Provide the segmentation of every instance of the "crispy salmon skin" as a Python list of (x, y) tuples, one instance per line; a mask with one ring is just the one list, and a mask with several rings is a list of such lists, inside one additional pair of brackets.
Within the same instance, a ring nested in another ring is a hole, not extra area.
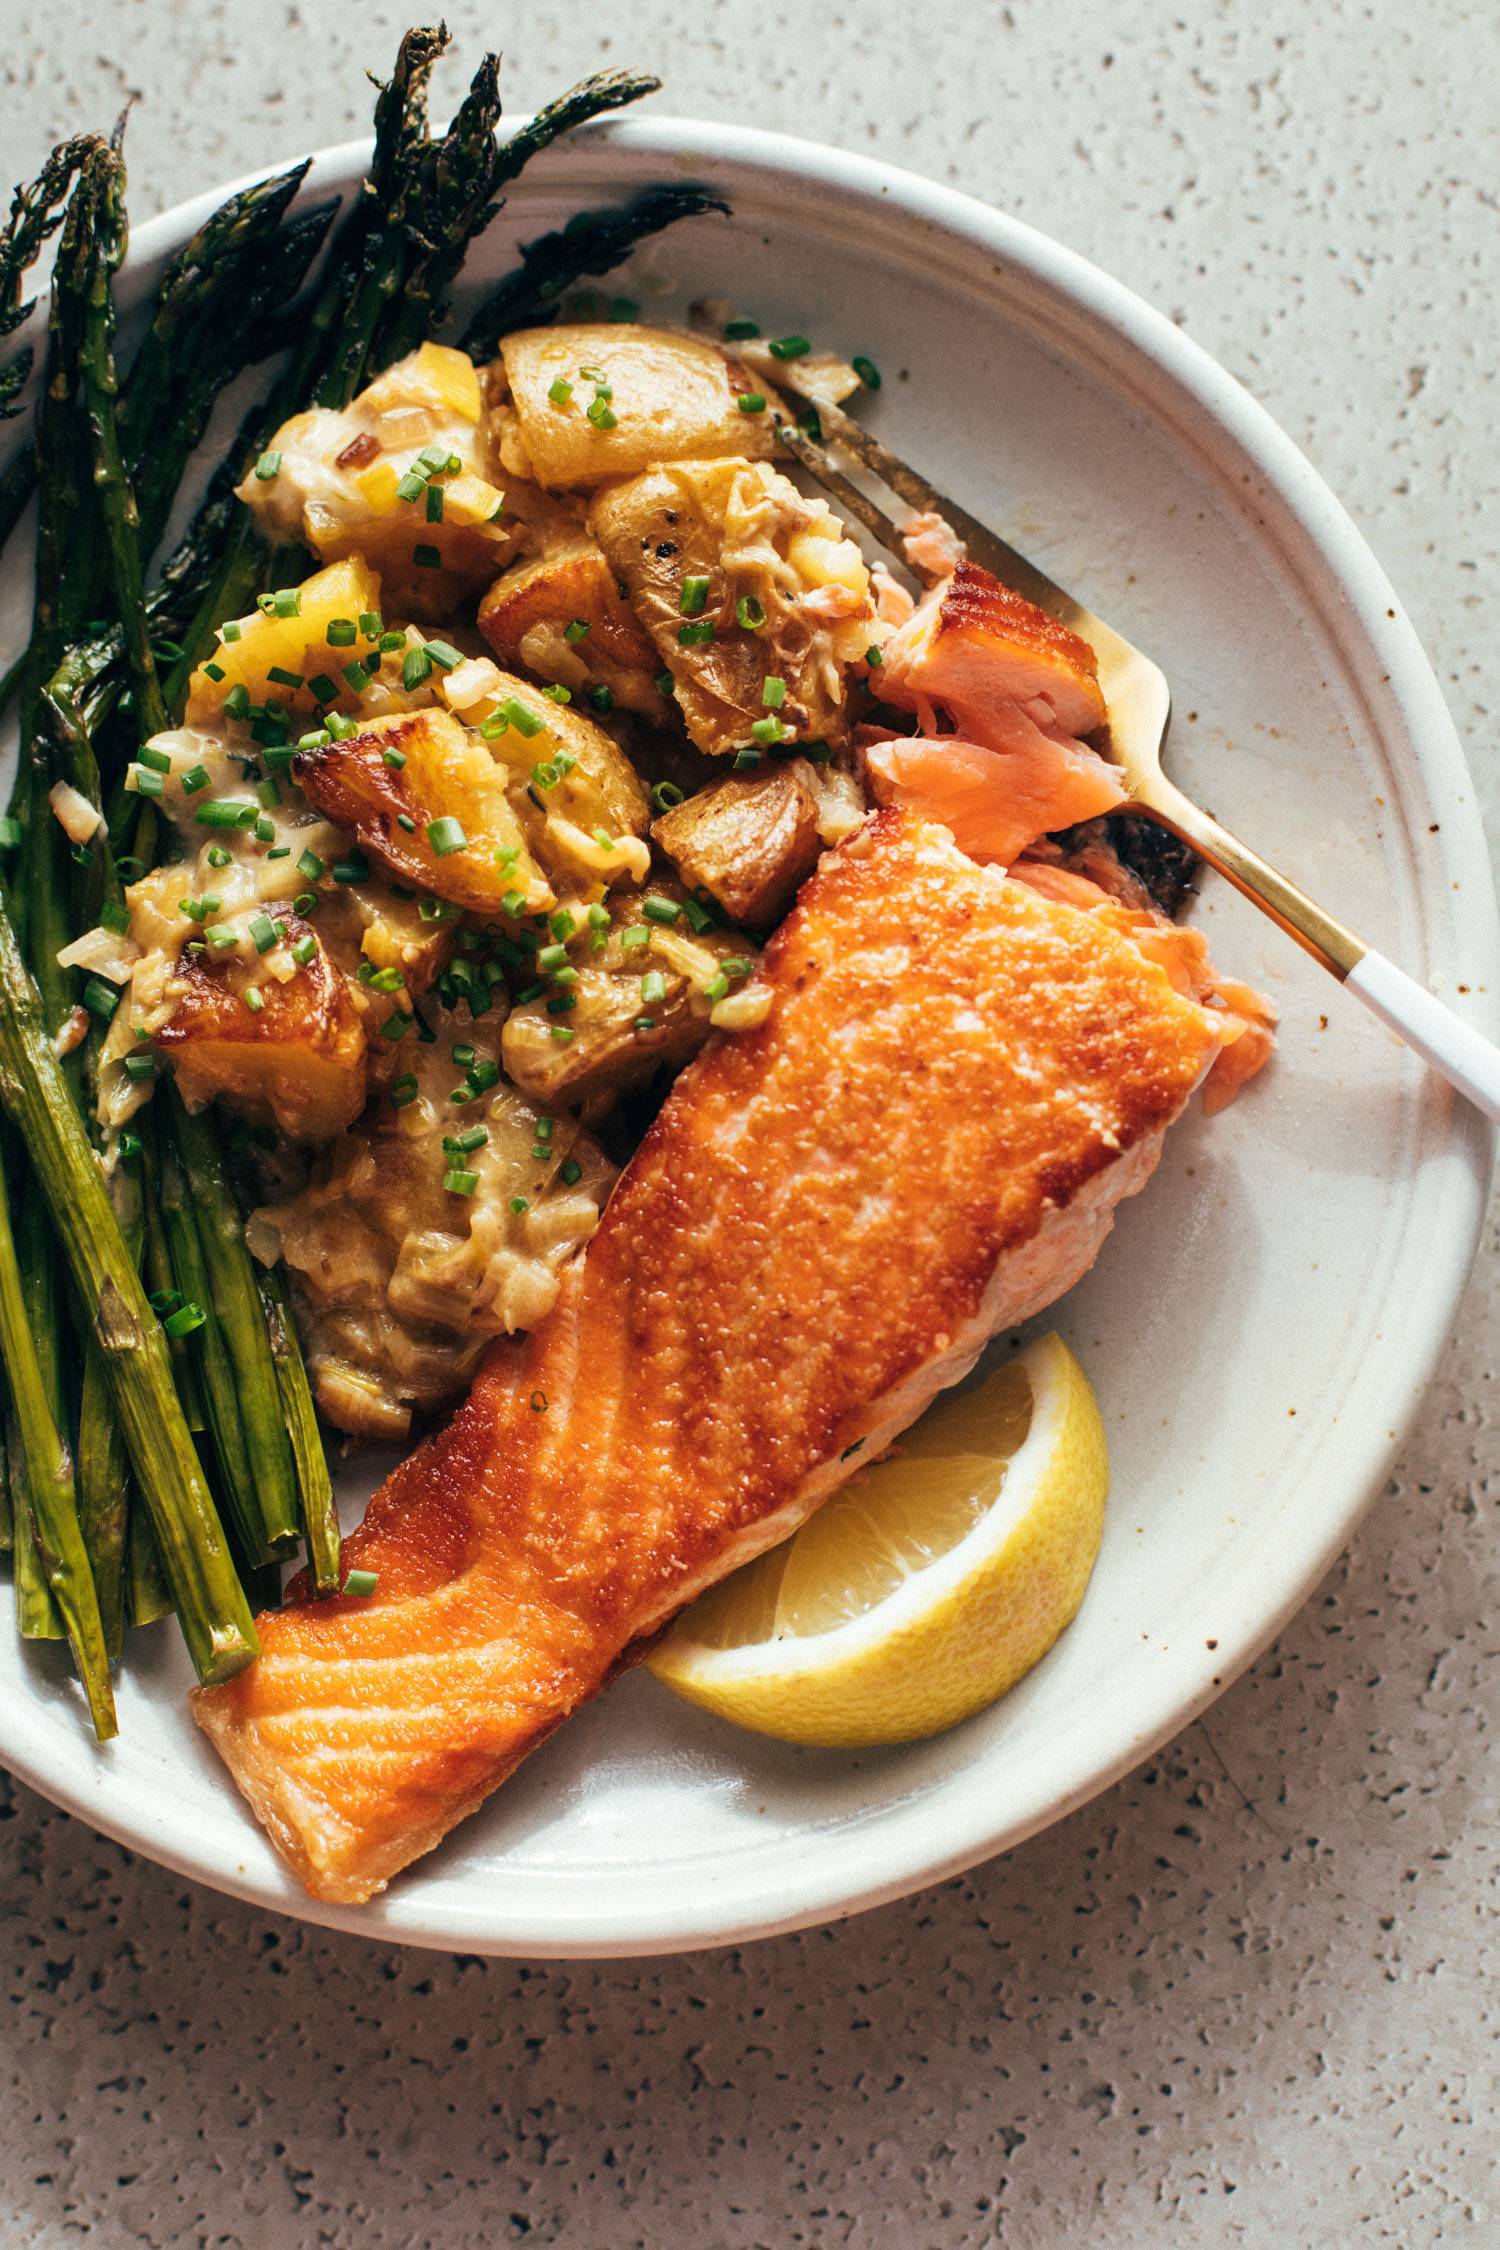
[(362, 1902), (451, 1829), (694, 1594), (789, 1531), (972, 1364), (987, 1337), (1047, 1304), (1091, 1264), (1118, 1198), (1138, 1187), (1218, 1045), (1217, 1023), (1117, 930), (965, 859), (945, 833), (894, 809), (877, 815), (821, 864), (763, 957), (772, 1008), (760, 1030), (713, 1042), (678, 1080), (547, 1319), (531, 1336), (497, 1343), (456, 1420), (388, 1480), (345, 1550), (349, 1565), (379, 1574), (372, 1597), (292, 1604), (260, 1620), (261, 1659), (227, 1686), (196, 1692), (193, 1709), (291, 1866), (319, 1898)]

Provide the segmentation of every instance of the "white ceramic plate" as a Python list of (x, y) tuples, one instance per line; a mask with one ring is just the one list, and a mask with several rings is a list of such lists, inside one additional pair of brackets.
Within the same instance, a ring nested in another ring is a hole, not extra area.
[[(1115, 1481), (1103, 1551), (1084, 1610), (1052, 1655), (999, 1706), (938, 1741), (874, 1755), (802, 1752), (729, 1730), (634, 1674), (573, 1722), (444, 1847), (366, 1910), (318, 1907), (284, 1872), (182, 1706), (189, 1673), (170, 1627), (138, 1637), (121, 1687), (121, 1737), (101, 1753), (91, 1745), (64, 1667), (0, 1632), (0, 1758), (49, 1797), (158, 1861), (260, 1904), (380, 1939), (471, 1951), (590, 1956), (699, 1947), (839, 1917), (959, 1870), (1051, 1823), (1126, 1771), (1205, 1705), (1268, 1641), (1346, 1540), (1432, 1374), (1476, 1245), (1491, 1154), (1488, 1133), (1288, 943), (1212, 882), (1199, 906), (1223, 962), (1274, 992), (1285, 1013), (1279, 1062), (1225, 1118), (1179, 1125), (1153, 1188), (1127, 1208), (1093, 1275), (1053, 1315), (1096, 1381), (1110, 1435)], [(876, 163), (762, 133), (655, 120), (608, 124), (535, 164), (470, 265), (479, 280), (508, 267), (518, 241), (662, 176), (706, 179), (733, 199), (735, 220), (694, 222), (645, 256), (630, 287), (733, 297), (767, 324), (875, 358), (886, 380), (871, 417), (890, 441), (1158, 657), (1175, 688), (1174, 766), (1187, 786), (1396, 959), (1493, 1028), (1498, 956), (1493, 891), (1469, 780), (1434, 678), (1380, 569), (1315, 474), (1248, 396), (1167, 321), (1077, 257), (976, 202)], [(131, 272), (146, 281), (218, 197), (174, 211), (139, 232)], [(364, 168), (360, 147), (320, 158), (311, 192), (348, 187)]]

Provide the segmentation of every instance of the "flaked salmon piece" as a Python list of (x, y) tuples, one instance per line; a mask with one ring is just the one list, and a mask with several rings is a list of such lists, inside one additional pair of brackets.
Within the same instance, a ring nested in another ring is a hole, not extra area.
[(1138, 1189), (1219, 1043), (1219, 1025), (1119, 931), (965, 859), (941, 830), (891, 810), (876, 815), (820, 864), (762, 958), (771, 1009), (761, 1029), (714, 1041), (682, 1075), (538, 1329), (495, 1346), (454, 1422), (388, 1479), (344, 1551), (351, 1566), (379, 1574), (372, 1597), (315, 1602), (294, 1588), (289, 1606), (260, 1620), (261, 1659), (227, 1686), (194, 1694), (194, 1711), (292, 1868), (319, 1898), (361, 1902), (438, 1841), (698, 1592), (788, 1533), (972, 1365), (988, 1337), (1049, 1304), (1091, 1265), (1121, 1197)]
[[(879, 691), (884, 701), (916, 713), (924, 732), (917, 739), (897, 738), (866, 753), (876, 795), (944, 823), (974, 855), (1007, 864), (1039, 836), (1096, 817), (1126, 801), (1117, 772), (1080, 739), (1103, 725), (1107, 716), (1093, 650), (1078, 636), (975, 564), (962, 559), (950, 577), (933, 587), (883, 649)], [(938, 713), (945, 714), (952, 733), (938, 733)]]

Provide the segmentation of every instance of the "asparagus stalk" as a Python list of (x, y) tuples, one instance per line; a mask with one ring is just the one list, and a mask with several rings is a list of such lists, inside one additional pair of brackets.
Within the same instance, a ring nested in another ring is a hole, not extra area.
[(149, 1305), (43, 1022), (38, 991), (23, 962), (8, 915), (0, 903), (0, 1102), (31, 1156), (34, 1170), (102, 1353), (141, 1495), (148, 1507), (182, 1627), (200, 1681), (230, 1678), (259, 1652), (254, 1629), (172, 1382), (167, 1340)]
[(317, 1422), (303, 1358), (281, 1268), (267, 1269), (257, 1265), (256, 1271), (288, 1432), (296, 1465), (308, 1553), (315, 1591), (321, 1594), (337, 1593), (340, 1583), (340, 1529), (326, 1453)]
[(263, 1542), (256, 1512), (256, 1498), (242, 1428), (234, 1367), (217, 1312), (188, 1180), (169, 1129), (162, 1137), (159, 1150), (159, 1205), (163, 1235), (170, 1263), (166, 1279), (169, 1299), (196, 1306), (204, 1318), (194, 1334), (196, 1368), (201, 1374), (204, 1409), (221, 1472), (221, 1487), (229, 1515), (246, 1558), (258, 1561)]
[(241, 1427), (248, 1470), (246, 1544), (253, 1561), (268, 1562), (293, 1550), (300, 1536), (295, 1473), (273, 1357), (241, 1214), (225, 1171), (216, 1128), (210, 1115), (189, 1113), (174, 1093), (170, 1095), (171, 1133), (191, 1194), (213, 1310), (227, 1345), (239, 1398)]
[(129, 1457), (113, 1405), (102, 1355), (92, 1342), (85, 1354), (79, 1416), (76, 1519), (91, 1569), (105, 1647), (110, 1660), (118, 1659), (122, 1649), (125, 1614), (125, 1561), (130, 1509)]
[(33, 1548), (40, 1561), (50, 1594), (63, 1621), (98, 1740), (105, 1741), (117, 1732), (108, 1656), (88, 1555), (80, 1532), (71, 1452), (56, 1421), (27, 1320), (27, 1306), (10, 1223), (3, 1162), (0, 1158), (0, 1331), (22, 1445), (25, 1507)]
[(463, 347), (479, 362), (495, 357), (501, 337), (517, 327), (540, 324), (554, 317), (561, 294), (583, 278), (596, 278), (614, 269), (645, 239), (682, 219), (711, 213), (728, 215), (729, 204), (700, 185), (680, 184), (652, 187), (628, 204), (580, 213), (568, 226), (522, 246), (521, 263), (488, 294), (474, 314), (461, 340)]
[(145, 603), (138, 508), (122, 448), (117, 406), (118, 386), (113, 353), (115, 326), (113, 279), (123, 259), (128, 239), (123, 203), (124, 167), (114, 150), (98, 162), (97, 209), (79, 354), (82, 399), (90, 438), (94, 487), (103, 524), (109, 581), (123, 634), (137, 721), (144, 738), (165, 730), (167, 717), (157, 673)]
[[(78, 171), (96, 141), (87, 134), (58, 144), (35, 180), (16, 188), (7, 224), (0, 236), (0, 341), (11, 334), (32, 314), (35, 300), (22, 300), (24, 279), (45, 244), (61, 222), (63, 207)], [(0, 547), (9, 536), (36, 486), (36, 456), (29, 445), (15, 456), (0, 476)], [(35, 354), (27, 344), (0, 371), (0, 418), (13, 418), (20, 410), (17, 403), (30, 375)]]

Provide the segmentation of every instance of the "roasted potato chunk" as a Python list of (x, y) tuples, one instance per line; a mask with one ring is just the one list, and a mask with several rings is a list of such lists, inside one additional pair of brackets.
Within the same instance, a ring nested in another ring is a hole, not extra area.
[(342, 1132), (363, 1109), (367, 1087), (368, 1041), (347, 986), (308, 924), (284, 910), (273, 918), (263, 912), (215, 927), (232, 940), (217, 957), (212, 950), (181, 953), (167, 989), (172, 1011), (153, 1033), (153, 1044), (173, 1062), (176, 1086), (190, 1108), (199, 1109), (220, 1095), (255, 1121), (272, 1124), (294, 1139), (318, 1143)]
[(479, 607), (478, 626), (503, 663), (560, 684), (608, 709), (615, 706), (658, 715), (663, 699), (655, 678), (662, 668), (653, 642), (621, 595), (603, 552), (580, 526), (566, 547), (555, 547), (547, 557), (514, 564), (497, 582)]
[(614, 901), (611, 925), (601, 947), (581, 931), (582, 943), (570, 949), (571, 982), (513, 1007), (501, 1034), (501, 1057), (511, 1078), (536, 1100), (578, 1106), (597, 1118), (618, 1093), (649, 1078), (660, 1065), (684, 1063), (708, 1037), (715, 1008), (751, 972), (755, 956), (742, 935), (716, 928), (692, 930), (689, 920), (690, 903), (677, 885), (662, 882), (646, 893), (630, 893)]
[(591, 1234), (616, 1174), (591, 1135), (567, 1114), (548, 1114), (499, 1078), (497, 1024), (444, 1014), (432, 1044), (402, 1043), (400, 1097), (373, 1103), (357, 1126), (319, 1156), (303, 1190), (254, 1214), (250, 1235), (258, 1256), (286, 1258), (305, 1314), (302, 1326), (318, 1404), (333, 1424), (360, 1436), (401, 1437), (415, 1412), (428, 1412), (462, 1389), (490, 1338), (539, 1322), (555, 1299), (558, 1273)]
[(506, 791), (506, 775), (485, 746), (444, 709), (428, 708), (386, 717), (322, 747), (298, 752), (292, 771), (307, 797), (325, 816), (347, 831), (399, 881), (422, 889), (475, 914), (496, 916), (508, 894), (520, 893), (529, 912), (552, 905), (554, 894), (532, 859)]
[[(467, 668), (482, 686), (477, 700), (461, 706), (470, 725), (505, 723), (487, 745), (506, 778), (512, 806), (532, 857), (559, 890), (642, 879), (649, 864), (647, 795), (628, 758), (606, 729), (567, 704), (556, 703), (522, 680), (480, 660)], [(444, 692), (457, 692), (463, 674), (456, 674)]]
[(700, 749), (713, 754), (806, 741), (841, 742), (847, 731), (845, 670), (863, 656), (874, 612), (864, 560), (821, 503), (806, 501), (786, 479), (759, 462), (721, 460), (681, 462), (656, 468), (598, 494), (590, 511), (590, 527), (670, 672), (687, 732)]
[(286, 596), (287, 614), (256, 611), (223, 627), (211, 658), (193, 672), (186, 711), (189, 724), (212, 724), (223, 717), (228, 699), (260, 706), (269, 700), (302, 717), (315, 713), (323, 706), (311, 682), (325, 678), (336, 694), (339, 670), (359, 651), (355, 646), (329, 645), (328, 627), (338, 620), (356, 628), (360, 616), (380, 613), (382, 582), (360, 556), (350, 556), (317, 572)]
[(695, 338), (632, 324), (574, 323), (516, 332), (500, 346), (522, 453), (514, 465), (546, 487), (590, 488), (668, 459), (770, 456), (776, 443), (771, 412), (746, 413), (737, 405), (740, 396), (763, 395), (765, 386), (727, 356)]
[(444, 618), (491, 577), (512, 544), (488, 443), (478, 373), (464, 352), (426, 342), (385, 370), (342, 410), (312, 409), (285, 422), (237, 493), (272, 534), (305, 544), (326, 561), (358, 553), (372, 559), (386, 581), (388, 596), (406, 615)]
[(820, 853), (817, 798), (797, 770), (801, 760), (752, 775), (727, 777), (656, 819), (652, 838), (675, 864), (689, 889), (710, 894), (733, 922), (762, 933), (780, 920)]

